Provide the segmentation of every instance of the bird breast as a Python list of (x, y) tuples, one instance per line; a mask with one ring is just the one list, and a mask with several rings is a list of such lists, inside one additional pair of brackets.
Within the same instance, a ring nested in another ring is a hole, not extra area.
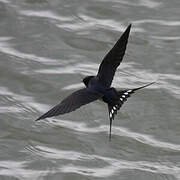
[(107, 89), (107, 87), (103, 86), (104, 85), (100, 83), (96, 77), (94, 77), (89, 81), (88, 85), (88, 89), (89, 88), (94, 91), (104, 94), (106, 93)]
[(118, 94), (115, 88), (109, 88), (105, 93), (103, 97), (103, 101), (109, 104), (112, 104), (113, 106), (114, 102), (115, 104), (118, 99)]

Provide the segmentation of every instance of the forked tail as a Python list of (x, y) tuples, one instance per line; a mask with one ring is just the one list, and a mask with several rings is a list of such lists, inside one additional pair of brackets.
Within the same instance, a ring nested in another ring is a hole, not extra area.
[(113, 121), (115, 116), (117, 113), (117, 112), (121, 107), (126, 100), (127, 102), (128, 97), (130, 97), (130, 95), (136, 92), (136, 91), (151, 85), (155, 83), (156, 82), (151, 82), (153, 83), (150, 83), (146, 85), (136, 88), (133, 89), (129, 89), (118, 91), (118, 102), (117, 100), (115, 105), (112, 105), (114, 106), (108, 104), (109, 116), (110, 121), (110, 125), (109, 140), (111, 140), (111, 136), (112, 122)]

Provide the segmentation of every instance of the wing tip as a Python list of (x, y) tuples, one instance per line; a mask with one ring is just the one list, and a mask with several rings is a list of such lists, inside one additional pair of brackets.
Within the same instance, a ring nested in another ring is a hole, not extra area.
[(38, 121), (42, 119), (41, 117), (37, 117), (39, 118), (35, 119), (35, 121)]
[(46, 114), (46, 113), (36, 119), (34, 120), (37, 121), (44, 119), (48, 117)]
[(129, 35), (130, 30), (132, 26), (132, 23), (130, 23), (126, 29), (125, 32), (127, 32)]
[[(131, 28), (132, 24), (130, 23), (126, 29), (121, 36), (119, 40), (119, 41), (125, 45), (125, 47), (126, 47), (128, 40)], [(125, 51), (125, 50), (124, 49), (124, 51)]]
[(132, 23), (131, 22), (128, 26), (129, 30), (132, 26)]

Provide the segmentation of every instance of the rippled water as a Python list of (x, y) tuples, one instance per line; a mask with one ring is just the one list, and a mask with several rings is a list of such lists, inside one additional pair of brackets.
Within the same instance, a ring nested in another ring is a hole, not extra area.
[[(67, 180), (103, 179), (120, 180), (145, 180), (180, 179), (180, 87), (180, 59), (180, 39), (179, 0), (166, 1), (144, 0), (114, 0), (110, 1), (104, 0), (79, 0), (75, 1), (45, 0), (0, 0), (0, 114), (1, 118), (0, 127), (0, 179), (5, 180), (10, 179)], [(84, 76), (96, 74), (99, 64), (106, 53), (120, 36), (129, 23), (133, 24), (126, 55), (116, 74), (113, 85), (118, 88), (133, 88), (155, 80), (156, 84), (134, 94), (122, 108), (113, 123), (113, 132), (112, 141), (108, 142), (109, 123), (106, 105), (98, 101), (90, 104), (72, 113), (38, 122), (33, 121), (39, 116), (66, 96), (82, 86), (81, 81)]]

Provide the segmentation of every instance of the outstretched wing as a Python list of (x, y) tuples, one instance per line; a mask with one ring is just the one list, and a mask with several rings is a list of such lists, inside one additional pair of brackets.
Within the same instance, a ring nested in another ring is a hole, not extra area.
[(124, 103), (125, 102), (126, 102), (129, 97), (138, 90), (146, 87), (152, 84), (154, 84), (154, 82), (150, 83), (146, 85), (136, 88), (132, 89), (129, 89), (121, 91), (118, 92), (119, 99), (116, 104), (112, 106), (113, 105), (108, 105), (109, 114), (110, 124), (110, 130), (109, 139), (111, 139), (111, 134), (112, 120), (114, 120), (114, 118), (117, 113), (117, 112), (121, 107)]
[(91, 90), (87, 88), (83, 88), (85, 89), (81, 89), (77, 91), (76, 91), (66, 98), (60, 103), (41, 116), (37, 119), (35, 120), (37, 121), (41, 119), (43, 119), (49, 117), (56, 116), (71, 112), (79, 108), (84, 105), (96, 100), (102, 97), (103, 95), (97, 92)]
[(99, 70), (97, 76), (102, 84), (106, 86), (106, 87), (110, 87), (111, 84), (115, 73), (117, 68), (120, 64), (122, 60), (125, 53), (126, 48), (130, 31), (131, 27), (131, 24), (130, 24), (120, 38), (116, 43), (113, 48), (112, 48), (104, 58), (101, 64), (100, 65)]

